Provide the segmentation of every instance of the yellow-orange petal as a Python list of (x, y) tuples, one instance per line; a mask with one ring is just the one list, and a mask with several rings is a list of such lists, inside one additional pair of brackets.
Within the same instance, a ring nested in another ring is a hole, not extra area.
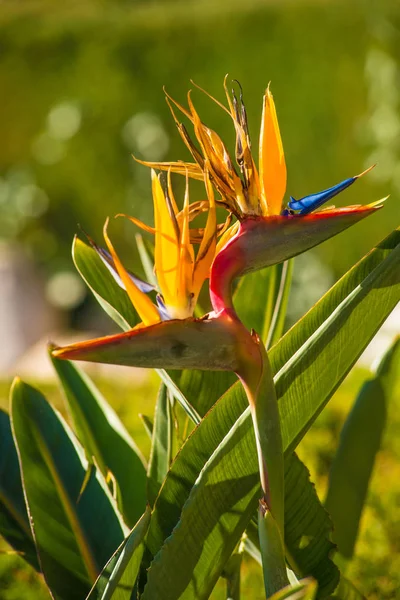
[(103, 231), (105, 241), (119, 275), (124, 285), (128, 295), (140, 318), (146, 326), (159, 322), (160, 320), (159, 312), (148, 296), (137, 287), (130, 277), (119, 258), (114, 248), (108, 235), (107, 230), (109, 220), (107, 219), (104, 226)]
[(152, 170), (152, 189), (154, 206), (155, 228), (155, 270), (158, 282), (166, 305), (172, 305), (176, 299), (179, 258), (179, 241), (177, 227), (174, 222), (174, 216), (170, 214), (165, 196), (158, 177), (156, 173)]
[(279, 215), (281, 211), (283, 198), (286, 190), (286, 183), (287, 175), (283, 147), (273, 97), (268, 87), (264, 95), (259, 147), (259, 167), (261, 199), (260, 197), (262, 213), (266, 216)]
[(193, 292), (196, 299), (205, 280), (209, 275), (211, 265), (215, 256), (217, 235), (217, 226), (216, 207), (213, 189), (210, 180), (208, 171), (206, 167), (204, 178), (209, 202), (209, 210), (205, 230), (196, 259), (195, 269), (193, 275)]
[(227, 229), (223, 234), (219, 240), (216, 247), (216, 255), (220, 252), (225, 245), (236, 235), (239, 229), (240, 223), (241, 222), (237, 221)]
[(154, 162), (141, 160), (133, 156), (134, 160), (140, 164), (155, 169), (165, 171), (170, 171), (177, 174), (186, 175), (187, 171), (190, 178), (195, 179), (202, 181), (203, 179), (203, 172), (201, 168), (195, 163), (189, 163), (181, 161), (169, 162)]
[[(190, 242), (189, 221), (189, 182), (187, 176), (186, 181), (185, 195), (183, 211), (180, 229), (179, 252), (179, 264), (177, 282), (177, 292), (175, 301), (175, 305), (182, 315), (186, 317), (191, 316), (193, 312), (193, 307), (191, 306), (192, 278), (194, 262), (194, 255), (193, 248)], [(185, 310), (187, 313), (185, 316)]]

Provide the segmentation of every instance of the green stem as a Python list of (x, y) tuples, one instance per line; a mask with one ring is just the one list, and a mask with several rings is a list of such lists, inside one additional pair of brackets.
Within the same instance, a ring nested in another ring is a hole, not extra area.
[(271, 512), (261, 499), (259, 508), (258, 517), (260, 548), (262, 559), (264, 582), (266, 597), (268, 598), (289, 584), (286, 567), (284, 544), (279, 528)]
[(245, 389), (250, 405), (257, 446), (261, 484), (263, 492), (263, 496), (260, 502), (259, 519), (259, 529), (260, 545), (263, 567), (265, 590), (268, 597), (288, 585), (284, 546), (284, 464), (282, 438), (276, 393), (271, 369), (267, 353), (259, 337), (253, 334), (252, 339), (253, 343), (258, 349), (258, 361), (253, 360), (256, 354), (253, 347), (252, 356), (243, 354), (241, 358), (241, 368), (239, 374)]

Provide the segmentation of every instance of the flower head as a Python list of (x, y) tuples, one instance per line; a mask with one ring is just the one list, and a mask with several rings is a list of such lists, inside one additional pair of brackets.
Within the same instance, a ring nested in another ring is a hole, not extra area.
[[(322, 205), (348, 187), (369, 171), (372, 167), (360, 174), (345, 180), (320, 192), (311, 194), (297, 200), (291, 196), (285, 207), (284, 199), (286, 188), (286, 166), (281, 136), (274, 101), (269, 86), (264, 95), (259, 144), (258, 170), (252, 154), (246, 111), (241, 88), (238, 100), (234, 90), (229, 94), (225, 77), (224, 86), (228, 107), (223, 105), (205, 91), (230, 117), (234, 125), (236, 135), (235, 166), (226, 147), (218, 134), (202, 122), (194, 106), (189, 92), (187, 109), (167, 95), (167, 100), (182, 138), (193, 156), (195, 163), (143, 163), (179, 173), (187, 172), (190, 177), (200, 179), (207, 164), (211, 181), (221, 196), (215, 200), (224, 206), (239, 219), (220, 239), (210, 281), (211, 298), (216, 312), (232, 305), (230, 291), (232, 279), (247, 272), (281, 262), (306, 250), (337, 234), (382, 206), (382, 201), (363, 206), (321, 209)], [(177, 117), (174, 106), (191, 121), (200, 149), (196, 147), (183, 124)]]
[[(206, 94), (229, 115), (234, 125), (236, 136), (235, 158), (236, 166), (220, 136), (202, 122), (194, 106), (190, 91), (188, 95), (188, 110), (167, 94), (166, 98), (181, 136), (194, 158), (195, 163), (177, 162), (154, 163), (139, 161), (149, 166), (182, 174), (187, 173), (190, 178), (202, 179), (206, 164), (212, 182), (221, 196), (215, 201), (223, 205), (241, 221), (250, 217), (291, 216), (303, 216), (312, 212), (319, 208), (327, 201), (351, 185), (371, 168), (358, 175), (346, 179), (340, 183), (318, 193), (314, 193), (296, 201), (291, 195), (288, 205), (284, 205), (287, 175), (283, 147), (274, 100), (269, 85), (264, 94), (259, 143), (258, 170), (252, 152), (246, 111), (241, 86), (239, 100), (234, 90), (229, 94), (225, 77), (224, 86), (228, 107), (224, 105), (200, 88)], [(192, 123), (200, 151), (190, 137), (184, 125), (178, 118), (174, 106)]]
[[(163, 190), (159, 176), (152, 170), (152, 187), (155, 221), (155, 227), (149, 227), (134, 217), (123, 215), (141, 228), (154, 234), (155, 238), (155, 273), (159, 290), (155, 305), (148, 294), (155, 288), (126, 270), (114, 248), (108, 233), (108, 218), (105, 224), (103, 232), (108, 250), (102, 249), (88, 236), (89, 241), (120, 286), (124, 288), (145, 326), (149, 326), (162, 320), (177, 319), (184, 319), (192, 316), (198, 296), (205, 279), (209, 276), (210, 267), (215, 255), (218, 229), (216, 219), (216, 210), (213, 190), (206, 173), (205, 178), (208, 202), (189, 204), (188, 180), (187, 179), (183, 209), (179, 211), (173, 193), (169, 174), (167, 189)], [(202, 210), (208, 210), (207, 222), (204, 229), (190, 229), (189, 222)], [(199, 243), (199, 250), (195, 253), (193, 242)]]

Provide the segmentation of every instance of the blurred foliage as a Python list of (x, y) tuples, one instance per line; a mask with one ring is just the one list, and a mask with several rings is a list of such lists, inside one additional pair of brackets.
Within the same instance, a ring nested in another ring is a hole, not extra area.
[[(348, 577), (361, 588), (369, 600), (394, 600), (400, 588), (400, 570), (399, 566), (400, 544), (399, 516), (400, 494), (400, 397), (398, 393), (394, 403), (388, 407), (387, 425), (381, 450), (378, 455), (370, 485), (366, 506), (362, 517), (359, 536), (355, 551), (355, 556), (347, 573)], [(329, 468), (336, 449), (342, 425), (362, 384), (370, 374), (361, 368), (354, 369), (320, 416), (299, 446), (299, 454), (309, 467), (320, 497), (325, 497)], [(148, 376), (134, 383), (130, 378), (108, 380), (95, 378), (96, 384), (122, 418), (127, 428), (147, 457), (150, 441), (138, 416), (139, 412), (152, 416), (153, 406), (148, 404), (148, 398), (155, 398), (158, 381), (158, 377), (148, 371)], [(14, 554), (0, 556), (0, 578), (1, 600), (16, 600), (23, 597), (29, 600), (44, 600), (48, 595), (33, 570)], [(242, 597), (262, 600), (264, 591), (260, 567), (250, 559), (245, 559), (242, 570)], [(50, 401), (66, 415), (59, 388), (55, 384), (38, 382)], [(9, 383), (5, 381), (0, 387), (0, 406), (6, 409)], [(212, 600), (223, 600), (225, 591), (225, 584), (221, 579), (212, 595)]]
[[(105, 216), (125, 211), (151, 223), (150, 179), (148, 170), (132, 161), (131, 152), (145, 159), (179, 159), (187, 156), (164, 100), (163, 84), (174, 97), (184, 102), (191, 78), (222, 100), (222, 78), (227, 71), (242, 83), (254, 146), (257, 142), (263, 90), (271, 79), (279, 114), (288, 167), (288, 192), (296, 197), (322, 189), (358, 172), (371, 163), (378, 162), (377, 169), (339, 199), (339, 204), (365, 203), (391, 193), (395, 196), (378, 216), (315, 251), (337, 278), (388, 231), (400, 214), (396, 197), (400, 189), (400, 68), (398, 60), (400, 45), (400, 13), (397, 2), (270, 2), (259, 0), (248, 2), (112, 2), (88, 0), (55, 7), (48, 1), (3, 3), (0, 18), (0, 121), (0, 236), (23, 242), (49, 275), (70, 268), (70, 242), (79, 224), (100, 240)], [(233, 149), (233, 129), (228, 117), (197, 90), (194, 99), (205, 122), (216, 128)], [(121, 248), (137, 257), (132, 244), (134, 227), (118, 221)], [(193, 200), (202, 188), (193, 186)], [(346, 247), (346, 252), (338, 252), (339, 245)]]

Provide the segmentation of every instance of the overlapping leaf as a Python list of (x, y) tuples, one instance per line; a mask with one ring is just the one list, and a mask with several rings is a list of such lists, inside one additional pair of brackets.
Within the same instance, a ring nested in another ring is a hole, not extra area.
[(87, 474), (87, 465), (81, 448), (61, 416), (56, 413), (37, 390), (15, 379), (11, 395), (11, 409), (13, 434), (17, 447), (29, 513), (42, 571), (54, 597), (66, 600), (82, 600), (87, 594), (104, 565), (124, 538), (124, 527), (118, 514), (115, 504), (101, 475), (93, 469)]
[[(350, 369), (374, 334), (400, 298), (400, 259), (399, 232), (395, 232), (375, 249), (325, 296), (271, 351), (270, 356), (276, 377), (283, 434), (284, 447), (287, 453), (291, 452)], [(178, 521), (180, 511), (188, 497), (191, 489), (209, 456), (218, 452), (218, 446), (246, 409), (247, 403), (240, 385), (234, 385), (209, 413), (189, 439), (174, 463), (158, 498), (148, 536), (148, 544), (153, 554), (157, 552)], [(239, 482), (234, 492), (237, 501), (251, 494), (254, 479), (242, 480), (241, 461), (237, 465), (234, 477)], [(255, 449), (247, 454), (246, 464), (253, 463), (253, 473), (257, 472)], [(195, 541), (199, 545), (204, 544), (204, 531)], [(248, 415), (241, 427), (247, 426), (251, 430), (250, 417)], [(286, 365), (281, 358), (288, 355), (289, 359)], [(308, 335), (304, 338), (303, 327), (307, 329)], [(225, 509), (223, 505), (220, 513), (221, 519)], [(174, 506), (169, 500), (174, 497)], [(336, 585), (333, 578), (330, 585)], [(200, 512), (204, 507), (197, 506)], [(162, 521), (158, 514), (163, 515)]]
[(35, 547), (25, 503), (17, 454), (11, 430), (9, 415), (0, 409), (0, 533), (14, 549), (22, 555), (36, 570), (40, 571)]
[(329, 486), (326, 501), (326, 506), (334, 521), (334, 538), (341, 553), (348, 559), (352, 557), (357, 537), (359, 523), (368, 490), (368, 486), (376, 455), (380, 448), (381, 441), (387, 418), (388, 406), (400, 384), (400, 339), (398, 339), (382, 360), (375, 378), (365, 382), (347, 419), (341, 432), (340, 443), (331, 468)]
[(171, 410), (171, 404), (168, 392), (165, 384), (161, 384), (156, 404), (154, 424), (153, 428), (151, 452), (149, 461), (147, 487), (148, 492), (147, 495), (149, 504), (153, 506), (156, 497), (169, 469), (172, 457), (172, 444), (173, 424)]
[(150, 520), (150, 509), (148, 506), (145, 512), (127, 537), (109, 560), (86, 599), (87, 600), (131, 600), (136, 583), (143, 554), (144, 548), (144, 539)]
[(124, 330), (128, 330), (138, 323), (139, 319), (137, 314), (131, 303), (127, 294), (116, 282), (96, 252), (89, 246), (75, 236), (72, 249), (72, 255), (76, 268), (106, 313)]
[(144, 460), (139, 450), (117, 415), (85, 373), (71, 362), (51, 358), (64, 390), (67, 404), (76, 432), (89, 460), (93, 457), (106, 479), (110, 472), (115, 478), (120, 496), (120, 503), (122, 512), (128, 525), (133, 526), (144, 511), (146, 503), (146, 472)]

